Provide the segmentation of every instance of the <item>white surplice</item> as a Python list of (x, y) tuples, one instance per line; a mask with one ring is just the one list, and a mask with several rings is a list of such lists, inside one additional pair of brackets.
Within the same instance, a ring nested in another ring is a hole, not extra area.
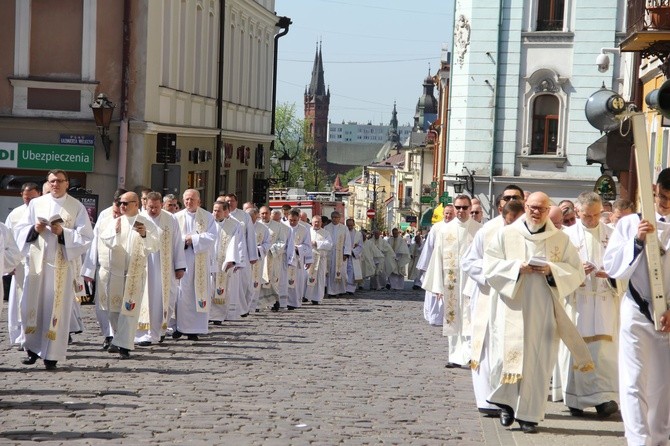
[[(640, 219), (636, 213), (619, 219), (609, 242), (603, 258), (604, 269), (611, 277), (622, 280), (629, 280), (630, 284), (622, 299), (620, 310), (618, 369), (619, 373), (619, 394), (626, 438), (630, 444), (663, 445), (667, 444), (670, 433), (670, 381), (667, 376), (670, 369), (670, 334), (656, 331), (652, 322), (643, 315), (631, 292), (631, 288), (635, 289), (643, 300), (649, 303), (651, 294), (648, 265), (644, 249), (636, 253), (634, 240)], [(667, 252), (661, 258), (662, 280), (666, 297), (670, 294), (670, 224), (658, 221), (659, 215), (657, 214), (656, 228), (661, 247)]]
[(328, 267), (328, 259), (330, 256), (333, 245), (330, 232), (322, 228), (317, 231), (311, 228), (310, 235), (312, 242), (312, 248), (313, 262), (307, 271), (305, 294), (305, 299), (315, 302), (322, 302), (325, 293), (326, 281), (326, 274)]
[(343, 256), (350, 256), (351, 252), (351, 240), (347, 227), (341, 223), (337, 225), (330, 223), (322, 228), (329, 233), (332, 241), (332, 248), (329, 253), (328, 268), (328, 276), (327, 283), (328, 295), (332, 296), (346, 293), (347, 287), (347, 261)]
[(346, 291), (349, 293), (353, 293), (356, 291), (358, 283), (363, 280), (363, 276), (361, 260), (363, 253), (363, 247), (364, 243), (361, 232), (354, 229), (349, 231), (349, 236), (352, 248), (351, 253), (347, 262), (347, 280)]
[(261, 288), (261, 306), (271, 306), (276, 302), (280, 302), (280, 295), (284, 301), (282, 306), (286, 308), (286, 301), (288, 293), (287, 270), (287, 266), (285, 262), (285, 254), (288, 235), (288, 226), (276, 221), (270, 220), (268, 223), (260, 222), (267, 227), (270, 237), (270, 247), (264, 260), (263, 265), (263, 280)]

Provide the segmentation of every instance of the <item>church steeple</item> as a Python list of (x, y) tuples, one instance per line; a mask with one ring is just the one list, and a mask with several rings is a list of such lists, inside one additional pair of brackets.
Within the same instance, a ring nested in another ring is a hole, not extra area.
[(324, 78), (324, 74), (321, 47), (321, 42), (317, 42), (314, 64), (310, 84), (306, 89), (304, 97), (304, 110), (305, 122), (309, 138), (306, 142), (306, 148), (313, 150), (313, 154), (321, 168), (325, 169), (327, 165), (327, 153), (328, 119), (330, 95), (330, 91), (326, 89)]
[(324, 96), (327, 94), (324, 79), (324, 75), (322, 58), (321, 47), (321, 43), (319, 42), (316, 47), (315, 58), (312, 73), (311, 81), (308, 90), (307, 94), (317, 96)]

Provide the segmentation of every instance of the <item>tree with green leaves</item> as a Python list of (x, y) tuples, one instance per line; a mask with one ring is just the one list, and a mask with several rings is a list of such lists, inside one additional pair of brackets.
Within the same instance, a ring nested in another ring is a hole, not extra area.
[(271, 163), (271, 174), (273, 178), (285, 178), (280, 161), (283, 155), (291, 158), (287, 180), (279, 184), (285, 187), (295, 187), (300, 177), (304, 181), (306, 190), (317, 191), (325, 190), (325, 186), (328, 180), (326, 173), (318, 165), (318, 159), (310, 148), (311, 144), (311, 136), (307, 130), (304, 120), (297, 117), (295, 104), (281, 103), (276, 108), (275, 133), (276, 137), (274, 151), (271, 156), (275, 162)]

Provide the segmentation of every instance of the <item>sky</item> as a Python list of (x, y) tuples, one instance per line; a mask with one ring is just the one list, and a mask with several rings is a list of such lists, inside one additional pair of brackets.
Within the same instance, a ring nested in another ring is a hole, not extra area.
[(293, 22), (287, 34), (279, 39), (277, 86), (277, 103), (295, 104), (297, 115), (302, 118), (304, 111), (303, 100), (305, 88), (310, 82), (317, 42), (321, 42), (325, 83), (331, 92), (329, 118), (333, 122), (352, 121), (360, 123), (389, 124), (395, 100), (397, 104), (399, 125), (412, 125), (417, 101), (423, 91), (422, 83), (429, 71), (433, 76), (439, 68), (442, 45), (446, 43), (450, 51), (453, 33), (453, 0), (275, 0), (275, 10), (278, 16), (289, 16)]

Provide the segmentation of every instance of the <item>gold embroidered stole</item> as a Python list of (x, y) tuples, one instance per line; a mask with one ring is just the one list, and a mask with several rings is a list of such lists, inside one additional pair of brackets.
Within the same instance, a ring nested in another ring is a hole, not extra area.
[[(263, 266), (261, 286), (265, 289), (273, 288), (277, 292), (278, 280), (279, 279), (275, 271), (277, 261), (276, 263), (275, 255), (272, 248), (277, 242), (279, 235), (279, 229), (273, 230), (271, 222), (265, 225), (270, 233), (270, 243), (271, 249), (266, 253), (266, 257), (263, 260)], [(276, 257), (281, 258), (281, 256), (276, 256)]]
[(333, 235), (337, 234), (334, 259), (335, 265), (335, 280), (341, 281), (346, 279), (346, 274), (343, 278), (342, 269), (346, 270), (346, 263), (343, 259), (344, 254), (343, 254), (345, 242), (345, 238), (348, 234), (341, 230), (340, 225), (333, 225)]
[[(510, 304), (506, 305), (505, 316), (505, 325), (503, 339), (503, 367), (501, 377), (501, 384), (515, 384), (523, 378), (524, 336), (524, 329), (522, 305), (519, 300), (513, 297)], [(565, 312), (563, 306), (559, 304), (555, 289), (551, 286), (549, 297), (551, 298), (559, 336), (574, 356), (574, 368), (584, 372), (593, 370), (594, 365), (587, 347), (574, 325)], [(519, 231), (511, 230), (504, 233), (504, 245), (508, 260), (519, 260), (523, 262), (527, 261), (525, 251), (526, 239)], [(545, 244), (545, 252), (553, 273), (555, 272), (555, 267), (552, 263), (562, 262), (566, 245), (561, 246), (561, 238), (551, 236), (534, 242)], [(555, 280), (559, 280), (558, 275), (554, 274)], [(524, 296), (521, 298), (528, 299), (532, 296)], [(542, 298), (534, 294), (532, 298)], [(523, 274), (518, 280), (523, 280)]]
[[(170, 296), (174, 274), (173, 265), (173, 230), (172, 217), (168, 216), (161, 212), (159, 215), (156, 225), (160, 233), (159, 241), (160, 247), (159, 255), (160, 265), (162, 308), (162, 330), (167, 329)], [(138, 330), (150, 330), (150, 307), (148, 293), (148, 284), (145, 284), (144, 297), (142, 301), (138, 326)]]
[[(321, 270), (322, 265), (323, 255), (317, 248), (313, 248), (313, 262), (307, 270), (307, 286), (312, 287), (317, 285), (318, 275)], [(323, 229), (317, 231), (311, 231), (314, 238), (312, 241), (315, 242), (321, 242), (324, 238), (321, 232), (325, 230)]]
[(462, 321), (456, 317), (463, 312), (459, 311), (460, 301), (460, 268), (461, 244), (467, 245), (461, 242), (461, 238), (468, 236), (466, 228), (458, 224), (453, 224), (445, 227), (445, 231), (442, 235), (442, 265), (444, 286), (443, 303), (444, 307), (443, 328), (443, 335), (448, 336), (453, 336), (458, 334)]
[(228, 217), (219, 229), (219, 240), (216, 261), (215, 288), (215, 294), (212, 302), (217, 305), (224, 305), (226, 302), (226, 297), (225, 293), (227, 288), (227, 283), (233, 268), (231, 268), (227, 271), (223, 271), (223, 267), (225, 260), (227, 249), (237, 227), (234, 219)]
[(130, 317), (138, 317), (144, 292), (144, 286), (146, 267), (146, 258), (144, 240), (133, 228), (130, 223), (129, 218), (121, 217), (121, 232), (116, 236), (121, 236), (120, 241), (124, 245), (125, 256), (127, 259), (127, 269), (125, 276), (123, 295), (123, 300), (120, 313), (125, 316)]
[[(263, 268), (264, 258), (263, 259), (259, 253), (258, 259), (251, 267), (252, 285), (253, 291), (259, 290), (261, 285), (262, 279)], [(256, 249), (258, 252), (258, 246), (262, 243), (264, 234), (263, 230), (259, 226), (261, 223), (251, 223), (256, 235)]]
[[(196, 312), (200, 313), (204, 313), (208, 312), (207, 301), (208, 303), (208, 291), (207, 282), (209, 278), (209, 274), (207, 262), (208, 255), (207, 251), (203, 251), (195, 254), (194, 269), (193, 274), (194, 280), (195, 302)], [(202, 208), (198, 208), (195, 214), (194, 221), (196, 234), (204, 233), (207, 229), (207, 223), (206, 212)], [(186, 214), (188, 211), (176, 214), (180, 229), (183, 235), (188, 235), (186, 232)]]
[[(59, 321), (65, 298), (74, 299), (74, 296), (66, 296), (65, 292), (67, 277), (72, 265), (65, 258), (64, 250), (65, 246), (56, 241), (55, 251), (54, 270), (54, 295), (49, 326), (46, 337), (51, 340), (56, 340)], [(43, 273), (46, 244), (43, 232), (30, 247), (30, 256), (35, 262), (31, 262), (29, 274), (35, 276)], [(75, 221), (78, 201), (67, 194), (59, 213), (63, 220), (62, 228), (73, 229)], [(31, 296), (28, 300), (28, 316), (25, 327), (25, 333), (29, 334), (36, 332), (37, 322), (37, 307), (39, 296)], [(37, 215), (51, 215), (51, 202), (45, 200), (36, 212)]]

